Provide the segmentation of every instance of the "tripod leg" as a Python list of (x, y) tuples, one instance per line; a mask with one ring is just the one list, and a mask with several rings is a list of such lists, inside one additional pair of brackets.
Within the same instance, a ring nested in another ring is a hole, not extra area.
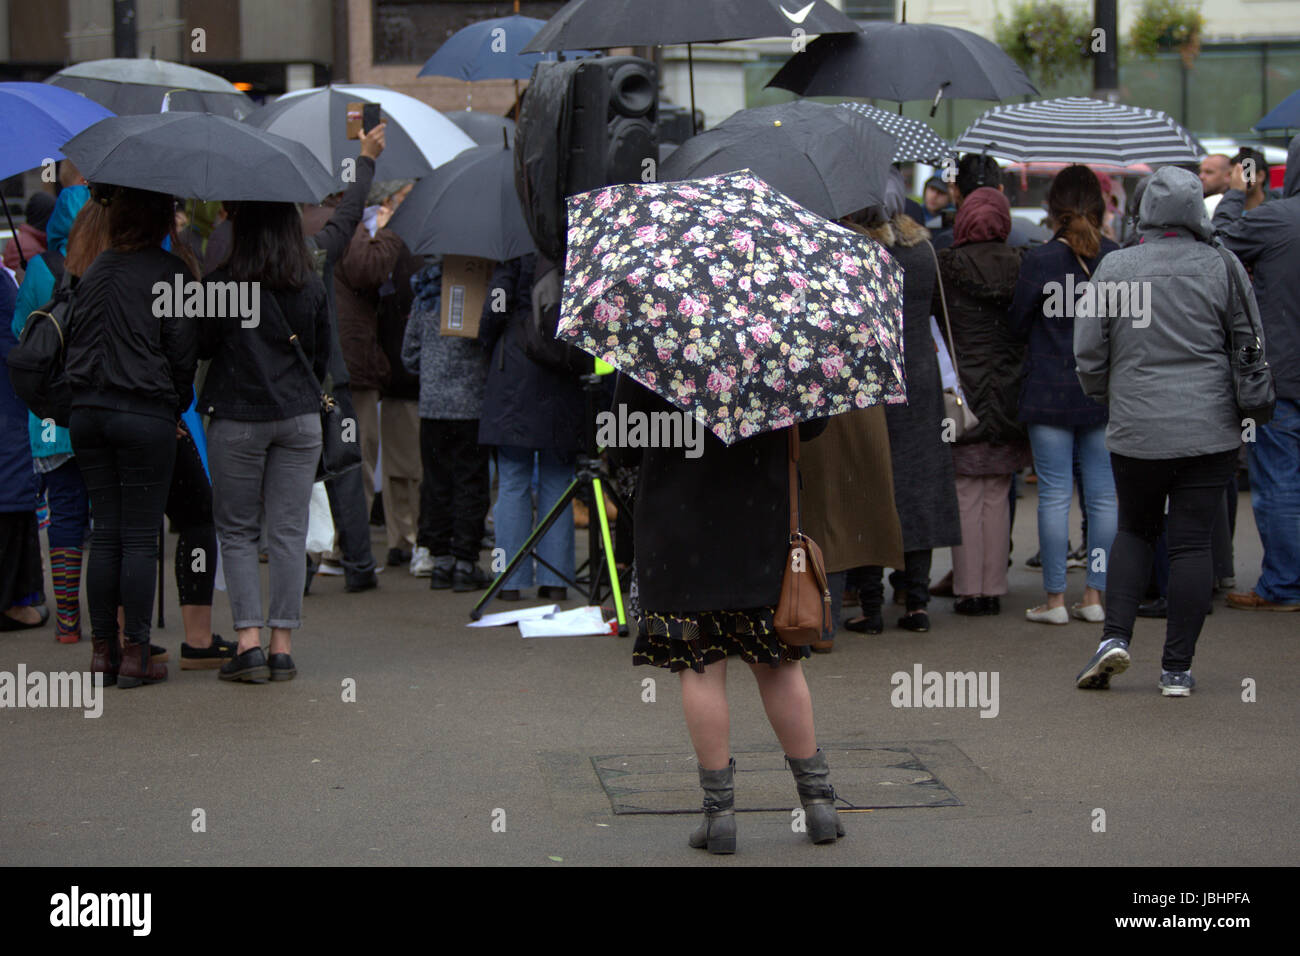
[[(582, 479), (575, 478), (560, 498), (506, 566), (471, 610), (471, 619), (478, 620), (482, 617), (483, 609), (500, 590), (513, 571), (525, 558), (532, 556), (536, 546), (565, 511), (571, 502), (576, 498)], [(545, 565), (577, 589), (577, 585), (548, 564), (543, 561)]]
[[(593, 478), (597, 513), (610, 583), (610, 588), (614, 599), (618, 623), (621, 630), (626, 628), (626, 620), (616, 566), (607, 513), (605, 507), (603, 483), (600, 478)], [(592, 555), (592, 571), (593, 593), (597, 577), (595, 556)]]

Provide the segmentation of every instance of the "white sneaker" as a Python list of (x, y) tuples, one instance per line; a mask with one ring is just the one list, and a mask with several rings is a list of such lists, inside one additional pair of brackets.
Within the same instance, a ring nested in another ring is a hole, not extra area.
[(411, 575), (418, 578), (426, 578), (430, 576), (434, 566), (434, 562), (429, 550), (425, 547), (417, 546), (413, 551), (409, 569)]
[(1057, 625), (1065, 625), (1069, 623), (1069, 613), (1064, 606), (1053, 608), (1027, 609), (1025, 613), (1026, 619), (1033, 622)]
[(1092, 623), (1102, 623), (1105, 619), (1105, 613), (1104, 608), (1100, 605), (1086, 605), (1075, 603), (1070, 609), (1070, 616), (1080, 620)]

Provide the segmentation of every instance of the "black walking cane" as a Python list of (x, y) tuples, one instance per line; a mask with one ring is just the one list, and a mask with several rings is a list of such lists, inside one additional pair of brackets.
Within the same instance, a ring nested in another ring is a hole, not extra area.
[(4, 214), (10, 230), (12, 234), (12, 240), (17, 247), (22, 268), (25, 270), (27, 260), (23, 252), (16, 227), (15, 229), (6, 198), (0, 193), (0, 205), (3, 205)]
[(157, 617), (157, 626), (161, 628), (165, 627), (164, 612), (164, 587), (165, 577), (164, 573), (165, 561), (165, 521), (160, 524), (158, 554)]

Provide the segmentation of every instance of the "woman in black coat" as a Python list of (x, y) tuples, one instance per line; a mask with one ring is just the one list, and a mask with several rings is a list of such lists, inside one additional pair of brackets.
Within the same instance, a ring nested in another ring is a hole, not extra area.
[[(779, 601), (789, 538), (788, 432), (764, 432), (728, 447), (707, 431), (698, 458), (687, 458), (682, 447), (640, 449), (640, 472), (635, 504), (635, 565), (641, 608), (632, 662), (666, 668), (681, 675), (684, 714), (699, 763), (699, 775), (704, 794), (705, 823), (690, 838), (690, 845), (717, 853), (735, 852), (734, 761), (730, 758), (726, 676), (727, 658), (740, 657), (755, 675), (768, 718), (785, 751), (805, 810), (810, 838), (817, 843), (832, 842), (844, 833), (838, 823), (825, 755), (816, 745), (811, 699), (800, 662), (809, 651), (784, 645), (774, 630), (774, 609)], [(682, 413), (624, 375), (616, 387), (615, 406), (627, 405), (627, 414)], [(824, 430), (825, 420), (801, 425), (801, 437), (808, 439)], [(636, 453), (618, 453), (623, 463), (635, 463)]]

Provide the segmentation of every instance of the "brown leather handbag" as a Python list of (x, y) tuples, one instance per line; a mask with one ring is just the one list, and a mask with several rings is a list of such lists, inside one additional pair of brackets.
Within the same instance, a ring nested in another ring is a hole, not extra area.
[(797, 465), (799, 454), (798, 425), (789, 428), (789, 450), (790, 526), (789, 549), (784, 570), (781, 595), (775, 613), (774, 629), (785, 644), (798, 647), (822, 640), (824, 629), (829, 629), (831, 622), (831, 597), (823, 557), (819, 546), (801, 531), (799, 515), (799, 478)]

